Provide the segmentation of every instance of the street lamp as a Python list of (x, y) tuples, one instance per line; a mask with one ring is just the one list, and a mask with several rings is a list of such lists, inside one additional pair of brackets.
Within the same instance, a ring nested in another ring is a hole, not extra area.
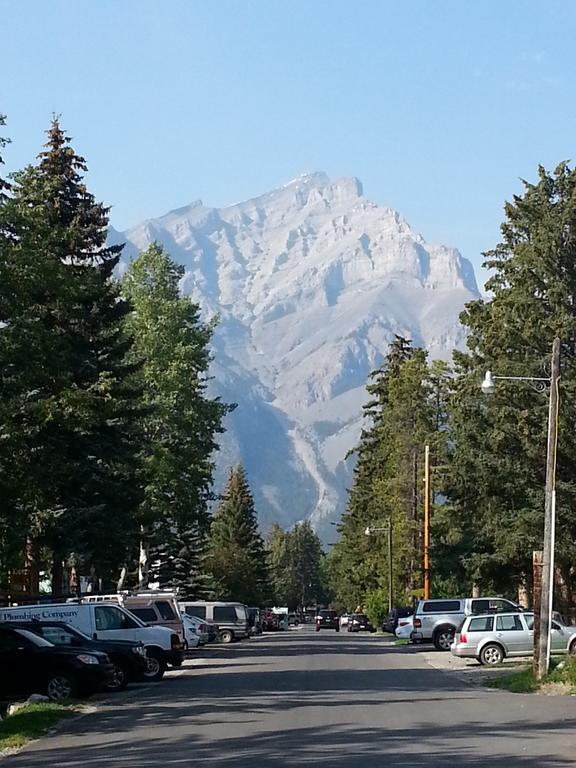
[(367, 537), (371, 536), (375, 533), (387, 531), (387, 553), (388, 575), (388, 601), (389, 613), (391, 613), (393, 608), (393, 576), (392, 553), (392, 526), (391, 517), (389, 517), (387, 527), (373, 527), (367, 526), (364, 532)]
[(539, 637), (535, 631), (534, 663), (538, 679), (542, 679), (548, 671), (550, 656), (550, 638), (553, 602), (556, 498), (556, 462), (558, 431), (559, 403), (559, 394), (558, 383), (560, 376), (560, 340), (557, 336), (553, 341), (550, 377), (523, 377), (493, 376), (488, 370), (480, 387), (485, 394), (492, 394), (495, 390), (495, 380), (524, 381), (534, 383), (539, 391), (543, 391), (547, 383), (550, 387), (547, 445), (544, 529), (540, 610), (539, 619)]

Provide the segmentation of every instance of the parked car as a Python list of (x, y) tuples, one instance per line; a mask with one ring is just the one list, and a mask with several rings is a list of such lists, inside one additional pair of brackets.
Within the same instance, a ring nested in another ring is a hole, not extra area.
[(410, 607), (394, 607), (388, 614), (384, 620), (382, 626), (382, 631), (394, 634), (398, 626), (399, 619), (408, 617), (414, 615), (414, 608)]
[(246, 608), (244, 604), (236, 602), (192, 601), (181, 601), (180, 606), (187, 615), (195, 616), (201, 619), (211, 621), (218, 625), (220, 642), (229, 643), (249, 637), (249, 626)]
[(25, 696), (34, 693), (44, 694), (54, 701), (61, 701), (72, 697), (89, 695), (109, 684), (113, 676), (113, 667), (107, 655), (97, 650), (89, 650), (55, 645), (31, 631), (4, 624), (0, 626), (0, 676), (3, 696)]
[[(451, 652), (457, 657), (476, 658), (482, 665), (497, 665), (507, 657), (530, 657), (533, 653), (533, 635), (534, 617), (532, 613), (524, 612), (466, 617), (458, 630), (451, 646)], [(550, 639), (550, 654), (567, 654), (576, 655), (576, 626), (564, 626), (552, 620)]]
[(464, 598), (420, 600), (414, 614), (414, 628), (411, 639), (415, 642), (433, 642), (438, 650), (449, 650), (454, 638), (455, 632), (466, 616), (523, 610), (515, 603), (502, 597), (482, 597), (478, 598)]
[(262, 628), (264, 632), (277, 631), (280, 629), (280, 623), (279, 616), (270, 610), (265, 610), (262, 617)]
[(340, 627), (342, 628), (347, 627), (349, 620), (350, 614), (346, 613), (345, 613), (340, 616), (339, 622), (340, 620)]
[(71, 626), (63, 622), (37, 620), (20, 623), (11, 623), (10, 626), (21, 629), (25, 629), (43, 638), (54, 645), (75, 649), (83, 649), (90, 652), (97, 651), (107, 654), (113, 667), (113, 676), (105, 689), (112, 691), (124, 689), (131, 682), (137, 682), (144, 679), (147, 669), (147, 661), (145, 648), (140, 641), (117, 640), (95, 640)]
[(128, 640), (141, 641), (146, 649), (147, 669), (145, 676), (147, 680), (160, 680), (164, 674), (167, 665), (180, 666), (183, 658), (182, 642), (180, 636), (164, 626), (149, 626), (117, 603), (95, 602), (86, 603), (68, 602), (62, 603), (20, 606), (0, 609), (0, 622), (20, 622), (34, 619), (60, 621), (69, 624), (94, 639)]
[(396, 638), (404, 640), (410, 640), (413, 630), (413, 625), (414, 619), (413, 615), (409, 616), (403, 617), (398, 620), (398, 624), (395, 633)]
[(322, 629), (333, 629), (338, 633), (340, 630), (340, 626), (338, 614), (335, 610), (321, 610), (317, 613), (315, 622), (316, 626), (316, 631), (318, 632)]
[(366, 615), (362, 613), (352, 613), (349, 619), (347, 629), (348, 632), (360, 632), (365, 631), (372, 632), (376, 631)]

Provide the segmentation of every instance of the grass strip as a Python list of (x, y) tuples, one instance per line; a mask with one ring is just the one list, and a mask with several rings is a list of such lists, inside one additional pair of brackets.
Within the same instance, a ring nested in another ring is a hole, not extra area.
[(506, 690), (517, 693), (532, 693), (555, 684), (564, 687), (564, 692), (568, 694), (576, 693), (576, 658), (565, 657), (560, 660), (553, 659), (549, 673), (541, 682), (534, 677), (532, 665), (527, 666), (518, 672), (501, 676), (489, 682), (489, 687)]
[(74, 709), (53, 703), (40, 703), (26, 705), (0, 722), (0, 750), (19, 748), (29, 741), (45, 734), (60, 720), (75, 714)]

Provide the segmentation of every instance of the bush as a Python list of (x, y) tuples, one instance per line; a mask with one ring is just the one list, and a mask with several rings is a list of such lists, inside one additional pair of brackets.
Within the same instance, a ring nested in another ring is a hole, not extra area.
[(365, 608), (367, 616), (375, 628), (380, 628), (384, 619), (388, 613), (388, 594), (382, 589), (378, 589), (367, 593), (365, 601)]

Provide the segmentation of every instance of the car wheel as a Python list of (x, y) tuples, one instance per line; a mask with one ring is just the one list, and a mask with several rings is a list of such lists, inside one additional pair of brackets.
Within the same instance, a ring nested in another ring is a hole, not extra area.
[(232, 631), (230, 630), (222, 630), (220, 633), (220, 641), (225, 644), (229, 644), (233, 642), (234, 640), (234, 635)]
[(338, 632), (341, 630), (339, 629), (341, 628), (337, 627), (335, 628), (336, 632)]
[(147, 669), (144, 675), (144, 679), (150, 681), (157, 681), (162, 678), (166, 670), (166, 662), (161, 652), (156, 649), (151, 649), (147, 651)]
[(491, 665), (491, 666), (500, 664), (503, 660), (504, 654), (502, 647), (494, 643), (490, 643), (483, 648), (479, 656), (480, 663), (484, 665)]
[(113, 670), (113, 676), (111, 681), (105, 686), (105, 690), (110, 691), (116, 691), (125, 689), (128, 684), (128, 675), (126, 669), (123, 664), (112, 660)]
[(573, 641), (569, 647), (569, 654), (572, 656), (576, 656), (576, 641)]
[(438, 650), (445, 651), (449, 650), (454, 638), (455, 631), (453, 627), (445, 626), (446, 627), (441, 627), (435, 631), (433, 638), (433, 643)]
[(52, 675), (48, 680), (46, 688), (48, 697), (53, 701), (63, 701), (74, 697), (77, 693), (78, 687), (75, 678), (67, 672), (59, 672)]
[(316, 628), (316, 632), (319, 632), (320, 631), (320, 627), (318, 625)]

